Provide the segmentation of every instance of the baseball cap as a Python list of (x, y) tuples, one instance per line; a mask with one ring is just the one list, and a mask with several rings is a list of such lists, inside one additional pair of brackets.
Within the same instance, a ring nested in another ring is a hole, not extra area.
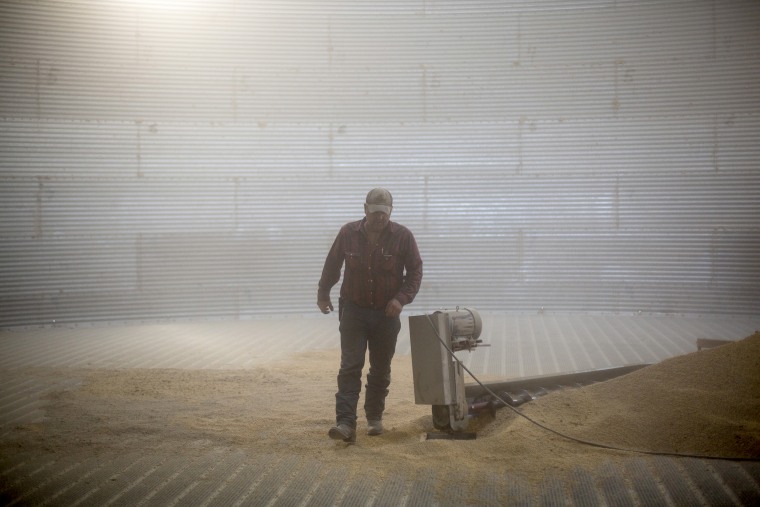
[(390, 215), (393, 201), (391, 193), (385, 188), (378, 187), (371, 190), (368, 194), (366, 199), (366, 203), (368, 207), (368, 211), (371, 213), (380, 211)]

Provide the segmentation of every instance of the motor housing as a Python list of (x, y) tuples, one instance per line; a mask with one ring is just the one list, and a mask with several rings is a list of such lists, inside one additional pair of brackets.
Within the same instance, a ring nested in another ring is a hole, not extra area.
[(441, 310), (428, 315), (409, 316), (410, 337), (415, 397), (415, 404), (432, 405), (433, 421), (436, 429), (442, 430), (465, 431), (468, 424), (468, 403), (465, 393), (464, 378), (462, 366), (452, 354), (458, 351), (475, 349), (481, 341), (482, 321), (476, 309), (458, 307), (454, 310)]

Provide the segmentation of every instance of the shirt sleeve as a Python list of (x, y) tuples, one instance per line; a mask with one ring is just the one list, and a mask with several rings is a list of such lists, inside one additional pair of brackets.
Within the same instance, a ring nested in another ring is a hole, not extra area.
[(340, 230), (326, 258), (318, 286), (318, 301), (324, 301), (329, 300), (332, 287), (339, 281), (341, 274), (341, 270), (344, 260), (343, 235), (343, 229)]
[(406, 252), (404, 263), (405, 270), (406, 272), (402, 286), (395, 298), (404, 306), (412, 302), (420, 289), (423, 272), (423, 263), (414, 237), (410, 232), (408, 236)]

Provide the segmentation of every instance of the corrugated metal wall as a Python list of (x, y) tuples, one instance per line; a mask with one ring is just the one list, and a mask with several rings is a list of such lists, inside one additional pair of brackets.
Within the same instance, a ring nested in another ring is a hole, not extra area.
[(485, 310), (716, 313), (760, 313), (760, 3), (753, 1), (407, 1), (360, 2), (295, 0), (0, 1), (0, 326), (185, 317), (243, 317), (268, 313), (315, 312), (316, 285), (324, 257), (340, 224), (361, 217), (364, 194), (376, 184), (389, 187), (397, 200), (393, 218), (415, 231), (425, 262), (425, 279), (413, 311), (462, 304)]

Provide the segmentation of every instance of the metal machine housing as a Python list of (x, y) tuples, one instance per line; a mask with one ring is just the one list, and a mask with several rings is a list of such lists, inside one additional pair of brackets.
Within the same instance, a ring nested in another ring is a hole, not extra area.
[(463, 370), (461, 365), (452, 354), (458, 350), (470, 350), (476, 347), (482, 326), (480, 317), (475, 309), (451, 310), (439, 311), (429, 315), (409, 316), (410, 337), (415, 397), (415, 404), (432, 405), (434, 426), (438, 429), (462, 431), (468, 427), (468, 402), (466, 397)]

